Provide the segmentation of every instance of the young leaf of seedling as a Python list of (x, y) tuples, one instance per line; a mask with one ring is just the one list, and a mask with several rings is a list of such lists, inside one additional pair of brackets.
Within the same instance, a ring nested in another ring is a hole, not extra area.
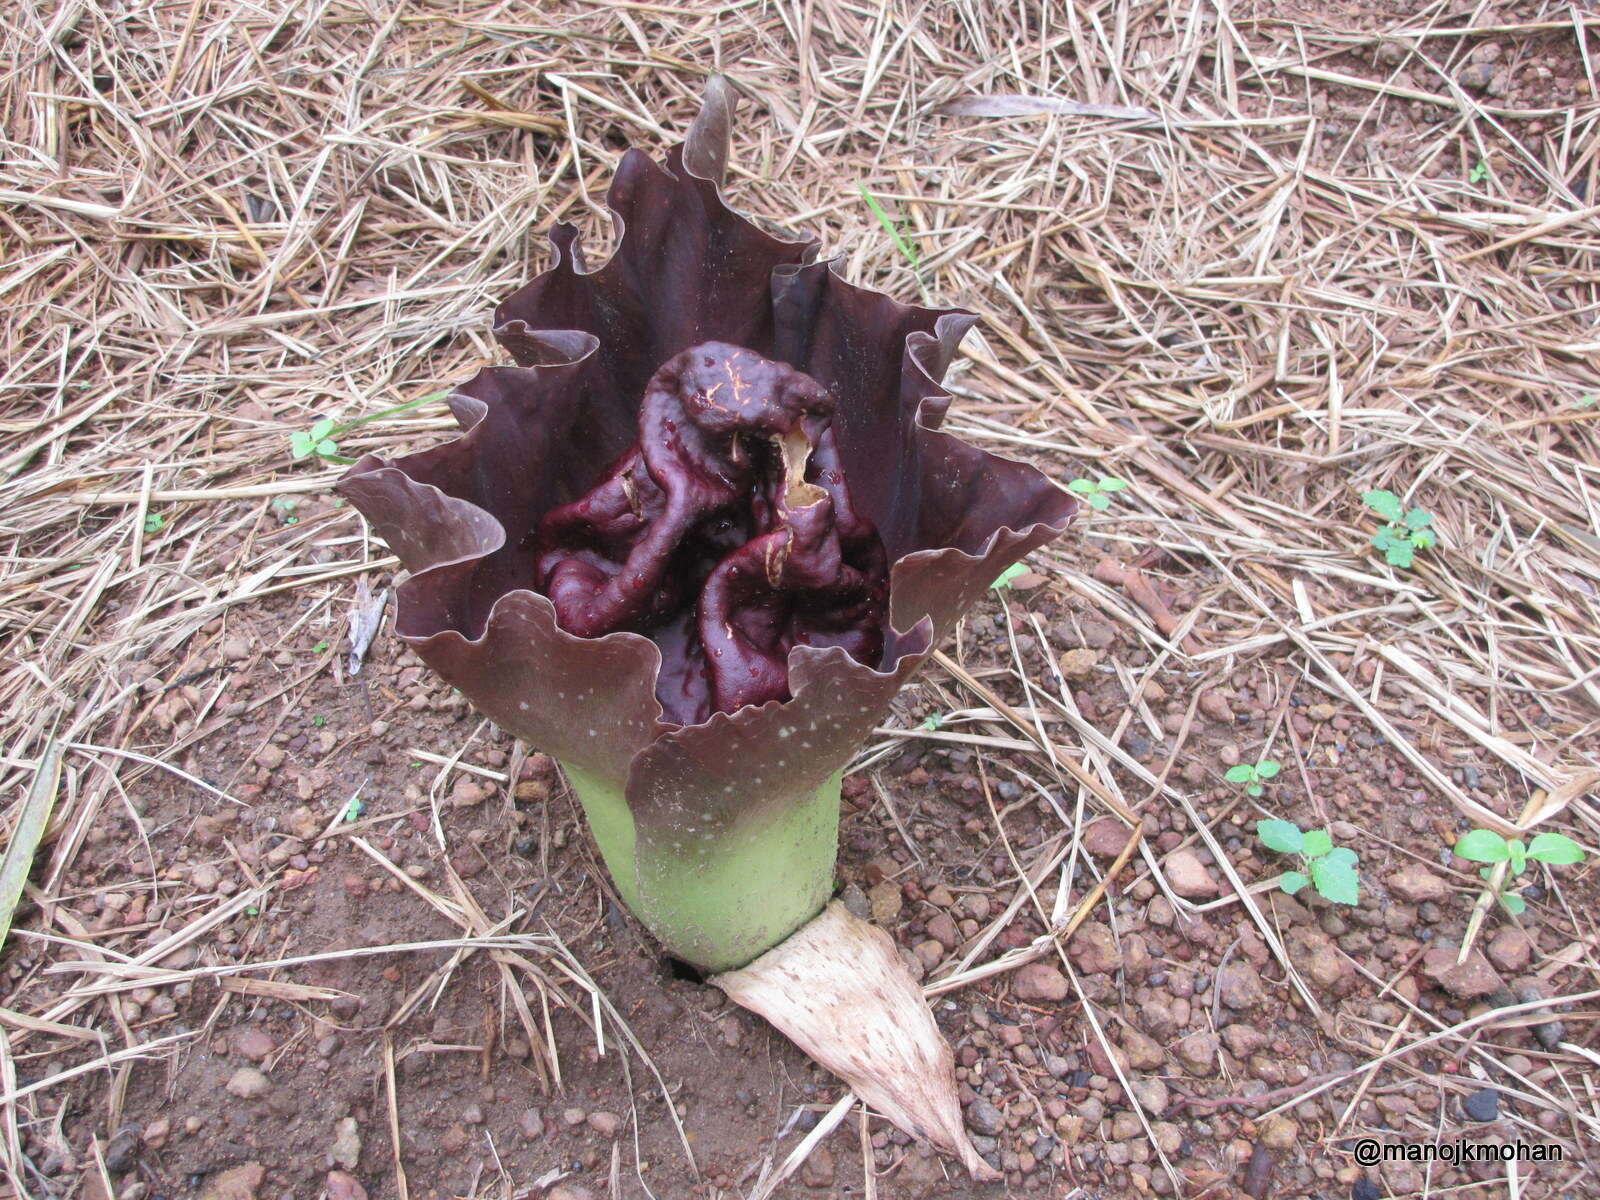
[(1558, 833), (1540, 833), (1533, 838), (1527, 848), (1527, 858), (1551, 864), (1573, 864), (1583, 861), (1586, 856), (1579, 844), (1570, 838)]
[(991, 586), (996, 590), (1011, 587), (1014, 580), (1026, 572), (1026, 567), (1020, 563), (1015, 563), (1004, 571), (994, 582)]
[(1225, 773), (1224, 780), (1234, 783), (1246, 783), (1254, 780), (1256, 773), (1254, 766), (1241, 763), (1229, 768)]
[(1312, 830), (1304, 833), (1301, 852), (1308, 858), (1317, 859), (1329, 854), (1333, 847), (1332, 839), (1327, 832), (1322, 830)]
[(1068, 490), (1083, 497), (1088, 504), (1097, 511), (1104, 511), (1110, 508), (1111, 500), (1110, 495), (1127, 487), (1126, 481), (1116, 477), (1102, 477), (1097, 480), (1082, 478), (1072, 480), (1068, 485)]
[(1331, 860), (1329, 856), (1315, 859), (1310, 865), (1311, 879), (1319, 894), (1330, 901), (1341, 904), (1354, 905), (1359, 901), (1359, 878), (1354, 868), (1342, 862)]
[(1498, 899), (1508, 912), (1514, 915), (1522, 915), (1526, 910), (1526, 901), (1518, 892), (1501, 892)]
[(1299, 892), (1311, 882), (1306, 875), (1298, 871), (1287, 871), (1279, 877), (1279, 885), (1282, 891), (1292, 896)]
[(1470, 861), (1486, 863), (1498, 863), (1510, 859), (1510, 852), (1505, 839), (1494, 831), (1480, 829), (1464, 834), (1454, 846), (1454, 854)]
[(1304, 842), (1302, 831), (1294, 823), (1278, 819), (1264, 819), (1257, 822), (1256, 829), (1259, 839), (1266, 848), (1281, 853), (1300, 853)]
[(143, 529), (146, 534), (156, 534), (164, 528), (165, 519), (160, 513), (147, 513), (144, 519)]
[(921, 728), (928, 731), (937, 731), (943, 724), (943, 717), (937, 714), (932, 714), (925, 718), (921, 723)]
[(1414, 562), (1414, 550), (1412, 544), (1408, 541), (1395, 541), (1387, 546), (1385, 550), (1385, 561), (1390, 565), (1402, 568), (1409, 568)]
[(1362, 499), (1365, 504), (1381, 517), (1390, 522), (1397, 522), (1402, 519), (1403, 507), (1398, 497), (1392, 492), (1385, 490), (1373, 490), (1363, 493)]
[(1281, 764), (1274, 760), (1265, 759), (1258, 762), (1255, 766), (1256, 777), (1264, 780), (1273, 778), (1278, 775), (1281, 769)]
[(330, 458), (336, 455), (338, 447), (332, 436), (338, 428), (333, 420), (326, 418), (319, 418), (308, 430), (292, 432), (290, 436), (291, 451), (295, 459), (302, 459), (314, 455), (326, 458)]
[(1346, 847), (1333, 847), (1324, 857), (1324, 861), (1334, 864), (1340, 864), (1355, 868), (1359, 861), (1358, 854)]

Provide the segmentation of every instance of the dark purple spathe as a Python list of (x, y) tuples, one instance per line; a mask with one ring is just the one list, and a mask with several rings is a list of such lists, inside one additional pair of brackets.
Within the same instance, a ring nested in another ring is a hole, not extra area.
[[(591, 274), (583, 270), (577, 232), (564, 224), (552, 232), (556, 263), (499, 307), (495, 334), (520, 365), (486, 368), (449, 399), (463, 436), (391, 464), (371, 456), (354, 465), (339, 485), (413, 574), (400, 588), (398, 631), (441, 674), (501, 726), (579, 770), (623, 784), (641, 837), (671, 831), (681, 795), (728, 797), (711, 819), (732, 823), (812, 789), (843, 765), (884, 715), (895, 693), (952, 624), (1009, 564), (1062, 531), (1077, 503), (1031, 466), (986, 453), (937, 430), (950, 399), (937, 388), (973, 315), (908, 306), (845, 282), (815, 257), (816, 244), (773, 238), (724, 206), (716, 187), (726, 156), (732, 99), (716, 80), (688, 137), (660, 166), (636, 150), (625, 154), (608, 197), (621, 234), (612, 259)], [(675, 354), (708, 340), (730, 343), (800, 370), (824, 386), (836, 404), (831, 426), (853, 504), (879, 535), (890, 566), (888, 619), (878, 668), (859, 663), (843, 648), (797, 645), (788, 656), (790, 700), (746, 707), (693, 726), (665, 722), (655, 693), (662, 652), (649, 638), (630, 632), (585, 639), (559, 629), (551, 600), (535, 591), (538, 524), (550, 511), (583, 497), (637, 438), (640, 406), (651, 377)], [(752, 790), (747, 781), (758, 776), (784, 785)]]

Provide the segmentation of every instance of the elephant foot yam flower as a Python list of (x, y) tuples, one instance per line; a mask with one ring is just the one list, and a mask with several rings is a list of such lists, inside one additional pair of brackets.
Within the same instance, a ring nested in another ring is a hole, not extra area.
[(645, 389), (640, 414), (640, 437), (586, 496), (548, 512), (538, 524), (536, 577), (562, 629), (584, 638), (627, 629), (648, 635), (665, 628), (657, 695), (668, 718), (686, 725), (747, 705), (789, 699), (787, 654), (795, 645), (844, 647), (856, 661), (874, 666), (881, 655), (888, 579), (882, 544), (871, 523), (855, 514), (829, 426), (834, 400), (816, 380), (784, 364), (727, 343), (706, 342), (677, 354), (658, 370)]
[[(625, 904), (669, 952), (731, 987), (905, 1127), (986, 1172), (962, 1134), (948, 1051), (932, 1022), (856, 1019), (892, 1012), (917, 990), (908, 977), (889, 987), (896, 956), (843, 909), (823, 911), (833, 891), (842, 773), (911, 675), (1003, 570), (1065, 529), (1077, 502), (1031, 466), (986, 453), (939, 430), (950, 399), (938, 386), (974, 316), (966, 312), (908, 306), (843, 281), (811, 241), (776, 238), (727, 208), (719, 193), (734, 106), (728, 85), (715, 79), (687, 138), (660, 164), (630, 149), (607, 195), (621, 233), (610, 261), (589, 271), (573, 227), (554, 228), (555, 263), (499, 306), (494, 331), (517, 365), (487, 367), (449, 398), (463, 435), (395, 462), (365, 457), (338, 485), (411, 572), (398, 588), (397, 633), (495, 723), (560, 761)], [(812, 1001), (806, 1014), (777, 1012), (786, 997)]]

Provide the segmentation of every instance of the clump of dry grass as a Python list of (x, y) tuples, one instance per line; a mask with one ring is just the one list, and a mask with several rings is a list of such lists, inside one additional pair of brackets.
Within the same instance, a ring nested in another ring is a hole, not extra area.
[[(730, 3), (696, 8), (575, 1), (532, 9), (411, 3), (145, 7), (123, 13), (65, 0), (4, 15), (0, 302), (5, 306), (0, 435), (0, 709), (11, 715), (0, 770), (13, 829), (52, 735), (65, 749), (63, 775), (33, 897), (54, 895), (96, 817), (160, 764), (175, 769), (222, 718), (205, 677), (234, 611), (290, 589), (328, 606), (382, 561), (351, 517), (282, 527), (271, 503), (326, 489), (332, 469), (288, 457), (288, 434), (323, 415), (348, 418), (428, 395), (498, 356), (485, 330), (492, 304), (527, 278), (547, 224), (562, 217), (605, 229), (600, 190), (625, 139), (657, 149), (685, 126), (707, 68), (720, 63), (749, 100), (735, 151), (735, 196), (762, 216), (819, 231), (851, 276), (982, 312), (950, 427), (967, 438), (1041, 459), (1060, 475), (1119, 473), (1144, 544), (1206, 569), (1212, 584), (1175, 635), (1059, 551), (1039, 562), (1140, 633), (1156, 658), (1206, 677), (1270, 656), (1362, 713), (1461, 814), (1506, 828), (1560, 818), (1593, 844), (1600, 684), (1600, 378), (1595, 19), (1565, 6), (1474, 27), (1440, 10), (1359, 30), (1317, 16), (1105, 1), (1080, 6)], [(0, 1046), (7, 1169), (22, 1188), (18, 1129), (46, 1088), (16, 1089), (12, 1059), (54, 1039), (91, 1037), (100, 1052), (78, 1071), (161, 1053), (104, 1006), (109, 964), (60, 916), (29, 967), (7, 978)], [(1030, 748), (1043, 786), (1113, 812), (1132, 813), (1113, 765), (1177, 804), (1188, 801), (1020, 669), (1014, 682), (1032, 707), (1013, 709), (953, 664), (948, 685), (988, 715), (973, 744)], [(1435, 513), (1442, 543), (1407, 574), (1376, 564), (1359, 492), (1389, 487)], [(1467, 59), (1491, 40), (1529, 66), (1559, 55), (1572, 88), (1542, 103), (1473, 92), (1460, 82)], [(1502, 763), (1512, 794), (1489, 801), (1457, 785), (1398, 702)], [(352, 433), (347, 453), (424, 441), (449, 422), (434, 404)], [(71, 1010), (23, 1011), (49, 956), (77, 962)], [(1013, 913), (1072, 850), (1067, 828), (1018, 873)], [(198, 703), (167, 737), (153, 717), (166, 687), (197, 677)], [(1592, 921), (1577, 913), (1575, 952), (1549, 972), (1576, 993), (1594, 945)], [(861, 199), (862, 187), (898, 222), (918, 261), (902, 258)], [(456, 899), (462, 931), (510, 970), (488, 926)], [(1592, 1103), (1592, 1086), (1560, 1074), (1563, 1112)], [(1100, 520), (1086, 534), (1110, 552), (1133, 535)], [(1428, 1017), (1364, 1071), (1418, 1048)], [(1353, 682), (1338, 656), (1376, 660), (1369, 683)], [(1083, 919), (1062, 893), (1053, 922)], [(975, 959), (957, 982), (1004, 968)], [(1579, 1115), (1570, 1137), (1592, 1138), (1593, 1115)]]

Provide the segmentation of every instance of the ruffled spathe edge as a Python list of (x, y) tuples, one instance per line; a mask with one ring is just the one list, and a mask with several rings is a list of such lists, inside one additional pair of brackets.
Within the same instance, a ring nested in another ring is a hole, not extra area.
[[(455, 439), (393, 463), (372, 455), (355, 464), (338, 485), (413, 573), (400, 587), (397, 632), (432, 666), (502, 727), (569, 764), (622, 784), (643, 836), (669, 836), (683, 826), (682, 796), (727, 797), (711, 811), (717, 824), (754, 820), (794, 788), (814, 787), (845, 763), (882, 720), (894, 696), (954, 622), (1010, 563), (1063, 531), (1078, 503), (1031, 466), (979, 450), (938, 430), (952, 399), (938, 384), (975, 318), (965, 311), (915, 308), (840, 279), (831, 261), (815, 261), (815, 242), (783, 242), (761, 233), (774, 253), (794, 256), (769, 266), (767, 281), (775, 312), (794, 316), (785, 327), (833, 337), (836, 357), (850, 350), (850, 315), (868, 312), (873, 329), (904, 329), (893, 404), (880, 404), (863, 418), (886, 428), (872, 435), (905, 451), (897, 458), (922, 468), (874, 476), (875, 507), (901, 515), (885, 537), (891, 556), (889, 631), (880, 668), (859, 664), (842, 651), (796, 647), (788, 657), (793, 698), (715, 715), (697, 726), (666, 724), (654, 692), (662, 654), (649, 638), (628, 632), (584, 640), (559, 629), (550, 600), (524, 586), (506, 586), (506, 525), (485, 507), (449, 493), (431, 479), (468, 492), (507, 452), (507, 423), (540, 442), (535, 460), (560, 459), (561, 437), (581, 418), (602, 342), (593, 332), (533, 327), (520, 317), (498, 321), (496, 332), (524, 365), (486, 368), (449, 398), (462, 433)], [(718, 219), (738, 218), (715, 191), (726, 161), (732, 106), (728, 85), (717, 79), (686, 141), (668, 161), (708, 188)], [(557, 261), (517, 296), (548, 284), (593, 286), (622, 254), (625, 224), (611, 262), (585, 273), (575, 229), (562, 225), (551, 234)], [(697, 803), (694, 824), (704, 826), (708, 809)], [(945, 544), (920, 546), (932, 529)]]

